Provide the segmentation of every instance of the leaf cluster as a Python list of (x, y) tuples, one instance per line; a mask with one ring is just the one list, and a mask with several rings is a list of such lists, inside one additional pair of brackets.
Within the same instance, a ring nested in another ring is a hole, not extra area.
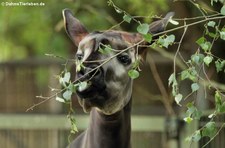
[[(208, 116), (210, 121), (206, 123), (203, 127), (195, 131), (191, 136), (187, 137), (187, 140), (190, 141), (198, 142), (201, 138), (205, 137), (209, 137), (210, 141), (217, 135), (219, 131), (214, 120), (217, 115), (225, 113), (225, 109), (224, 90), (222, 90), (213, 85), (210, 80), (206, 74), (205, 67), (215, 67), (217, 73), (221, 72), (225, 72), (225, 60), (214, 55), (212, 51), (214, 45), (217, 40), (225, 41), (225, 26), (219, 23), (222, 21), (209, 20), (204, 25), (204, 31), (203, 35), (196, 40), (196, 43), (199, 47), (193, 55), (187, 61), (183, 60), (187, 66), (187, 68), (182, 70), (180, 73), (176, 74), (176, 70), (171, 74), (168, 80), (170, 85), (172, 89), (172, 94), (176, 103), (180, 106), (182, 101), (185, 100), (187, 101), (186, 108), (187, 106), (186, 114), (183, 120), (188, 124), (195, 120), (200, 121), (202, 115), (202, 111), (198, 109), (198, 108), (195, 104), (196, 100), (189, 102), (186, 100), (189, 96), (198, 91), (204, 82), (208, 81), (210, 83), (206, 86), (210, 89), (214, 89), (215, 91), (214, 97), (215, 107), (215, 112)], [(185, 80), (191, 81), (190, 90), (191, 88), (191, 93), (185, 96), (179, 91), (179, 87), (180, 83)], [(220, 15), (225, 15), (225, 6), (223, 6), (220, 11)], [(211, 5), (212, 5), (219, 0), (211, 0)], [(205, 79), (199, 74), (203, 72)], [(197, 99), (202, 99), (201, 97)]]

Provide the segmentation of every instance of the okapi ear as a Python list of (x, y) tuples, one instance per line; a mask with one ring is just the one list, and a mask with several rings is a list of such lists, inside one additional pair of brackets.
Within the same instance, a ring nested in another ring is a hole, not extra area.
[(61, 12), (63, 13), (64, 25), (66, 31), (68, 35), (77, 47), (79, 44), (79, 43), (88, 33), (87, 29), (82, 24), (79, 20), (74, 17), (71, 10), (67, 9), (65, 9)]
[(149, 33), (154, 34), (161, 32), (163, 32), (165, 29), (169, 21), (174, 15), (176, 13), (172, 12), (168, 12), (170, 13), (167, 13), (165, 17), (163, 19), (156, 21), (152, 22), (149, 26)]
[[(174, 15), (176, 13), (172, 12), (168, 12), (170, 13), (167, 13), (165, 17), (163, 19), (156, 21), (152, 22), (149, 26), (149, 33), (153, 34), (153, 35), (164, 31), (165, 30), (167, 25), (169, 21)], [(124, 40), (132, 44), (135, 44), (143, 40), (143, 38), (141, 34), (137, 33), (134, 34), (130, 33), (122, 32), (121, 35)], [(138, 54), (141, 56), (143, 60), (145, 60), (147, 51), (145, 47), (140, 47), (137, 49)], [(143, 45), (148, 45), (152, 43), (144, 42), (140, 44)], [(158, 37), (156, 36), (154, 36), (154, 39)]]
[[(174, 12), (169, 12), (163, 19), (153, 22), (149, 25), (149, 33), (153, 34), (153, 35), (164, 31), (170, 19), (174, 16)], [(132, 44), (134, 44), (140, 42), (140, 41), (144, 39), (143, 38), (141, 34), (137, 33), (133, 33), (121, 32), (121, 35), (124, 40)]]

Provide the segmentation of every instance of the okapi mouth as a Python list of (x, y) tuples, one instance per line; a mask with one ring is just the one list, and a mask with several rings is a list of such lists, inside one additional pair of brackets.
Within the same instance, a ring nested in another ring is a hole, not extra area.
[(103, 92), (105, 91), (106, 87), (106, 85), (97, 83), (93, 83), (89, 85), (86, 89), (82, 90), (82, 91), (78, 89), (76, 92), (78, 96), (82, 99), (93, 100), (98, 98), (102, 96), (103, 98), (104, 94)]
[(82, 71), (77, 74), (77, 78), (82, 77), (81, 80), (82, 82), (85, 81), (88, 83), (86, 87), (81, 89), (77, 89), (77, 91), (76, 92), (80, 99), (83, 99), (91, 101), (91, 100), (98, 99), (102, 99), (102, 97), (105, 97), (106, 85), (104, 79), (104, 77), (103, 70), (100, 68), (95, 71), (93, 71), (88, 74), (85, 73), (87, 73), (92, 70), (90, 69), (85, 72), (82, 72)]

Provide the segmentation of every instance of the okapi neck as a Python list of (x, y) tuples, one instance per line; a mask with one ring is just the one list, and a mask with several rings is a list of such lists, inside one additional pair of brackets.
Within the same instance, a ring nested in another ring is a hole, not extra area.
[(130, 144), (131, 124), (131, 120), (130, 122), (131, 114), (131, 106), (132, 102), (130, 98), (129, 103), (120, 111), (112, 115), (105, 115), (97, 111), (96, 109), (91, 111), (91, 117), (90, 124), (88, 130), (88, 138), (91, 142), (90, 141), (91, 144), (98, 146), (105, 148), (116, 148), (114, 147), (121, 148), (130, 148)]
[(105, 122), (114, 122), (122, 120), (123, 117), (127, 117), (130, 116), (131, 112), (132, 99), (130, 99), (130, 100), (125, 107), (121, 110), (111, 115), (105, 115), (105, 114), (101, 112), (96, 109), (94, 109), (91, 111), (91, 115), (94, 114), (94, 117), (99, 119), (100, 121)]

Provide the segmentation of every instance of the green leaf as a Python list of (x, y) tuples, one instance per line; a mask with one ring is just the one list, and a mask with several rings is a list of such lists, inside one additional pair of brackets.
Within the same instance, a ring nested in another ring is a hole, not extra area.
[(171, 74), (168, 80), (170, 82), (168, 84), (169, 86), (172, 85), (172, 95), (175, 97), (178, 93), (178, 83), (177, 82), (175, 73), (174, 73), (172, 74)]
[(198, 73), (195, 68), (196, 67), (191, 67), (190, 70), (191, 75), (192, 75), (196, 77)]
[(78, 85), (76, 83), (75, 85), (72, 83), (71, 82), (67, 88), (69, 90), (74, 93), (76, 90)]
[(189, 136), (185, 138), (186, 143), (187, 142), (191, 142), (192, 140), (192, 136)]
[(125, 21), (129, 23), (131, 22), (132, 18), (130, 15), (126, 14), (124, 14), (123, 19)]
[(186, 117), (183, 119), (186, 123), (190, 124), (193, 120), (194, 119), (190, 117)]
[(71, 126), (70, 132), (74, 134), (79, 131), (78, 130), (78, 129), (76, 125), (76, 121), (74, 117), (72, 115), (68, 115), (67, 118), (70, 120)]
[(189, 78), (190, 74), (188, 70), (185, 70), (181, 72), (181, 80), (184, 80)]
[(210, 51), (211, 47), (212, 46), (210, 42), (206, 41), (205, 43), (200, 44), (200, 47), (206, 52)]
[(175, 40), (175, 36), (173, 35), (174, 34), (170, 35), (165, 38), (160, 37), (157, 42), (159, 44), (166, 48), (168, 48), (168, 46), (172, 44)]
[(181, 74), (181, 80), (189, 79), (193, 81), (194, 83), (197, 79), (197, 72), (195, 68), (193, 67), (182, 71)]
[(203, 54), (195, 54), (191, 56), (191, 61), (198, 65), (202, 63), (203, 62), (204, 56)]
[(175, 75), (176, 74), (172, 73), (169, 78), (168, 81), (168, 85), (170, 86), (173, 82), (174, 84), (175, 79), (176, 81)]
[(209, 21), (207, 24), (207, 26), (212, 27), (214, 28), (216, 23), (214, 22), (216, 21)]
[(87, 81), (83, 81), (83, 82), (78, 83), (78, 90), (81, 91), (85, 90), (88, 86), (88, 85)]
[(203, 44), (206, 40), (204, 37), (201, 37), (195, 42), (199, 45)]
[(151, 43), (152, 39), (152, 34), (148, 33), (146, 34), (143, 35), (143, 36), (145, 40), (146, 41), (150, 43)]
[(193, 62), (197, 64), (201, 63), (199, 62), (200, 60), (200, 56), (199, 58), (198, 54), (195, 54), (191, 56), (192, 63)]
[(76, 124), (72, 124), (71, 127), (71, 131), (70, 132), (74, 134), (77, 132), (78, 132), (78, 128), (77, 128)]
[(66, 100), (71, 100), (72, 92), (70, 90), (66, 90), (63, 94), (63, 98)]
[(222, 60), (217, 60), (215, 63), (216, 68), (217, 72), (217, 73), (223, 70), (223, 69), (225, 65), (225, 60), (221, 61)]
[(130, 78), (135, 79), (139, 77), (139, 73), (136, 69), (132, 69), (128, 71), (128, 74)]
[(225, 5), (221, 8), (220, 13), (223, 15), (225, 15)]
[(178, 94), (175, 96), (175, 100), (178, 105), (181, 106), (180, 101), (182, 100), (183, 96), (182, 94)]
[(113, 49), (112, 49), (110, 45), (101, 45), (105, 47), (101, 48), (101, 46), (98, 50), (99, 52), (106, 55), (112, 52)]
[(134, 60), (136, 61), (132, 64), (132, 69), (134, 69), (138, 68), (139, 64), (140, 64), (140, 60), (136, 59), (138, 60)]
[(175, 36), (174, 35), (170, 35), (166, 37), (165, 41), (163, 46), (167, 48), (168, 48), (168, 45), (171, 45), (175, 40)]
[(199, 120), (200, 120), (201, 117), (203, 113), (201, 112), (203, 111), (201, 111), (196, 108), (193, 114), (192, 115), (193, 118)]
[(199, 120), (201, 118), (202, 114), (202, 112), (195, 107), (193, 103), (194, 102), (190, 102), (187, 104), (187, 108), (188, 108), (186, 112), (186, 113), (188, 117), (193, 117), (191, 118), (195, 119)]
[(80, 70), (85, 68), (85, 66), (84, 66), (82, 61), (78, 60), (77, 59), (75, 63), (76, 67), (76, 72), (79, 72)]
[(82, 71), (81, 70), (81, 65), (80, 64), (76, 64), (76, 72)]
[(63, 82), (64, 83), (69, 83), (70, 77), (71, 76), (70, 72), (66, 72), (64, 75), (64, 77), (60, 80), (62, 85)]
[(149, 25), (145, 23), (144, 24), (140, 24), (137, 28), (137, 30), (139, 33), (144, 35), (148, 33), (149, 29)]
[(202, 136), (206, 136), (212, 138), (214, 135), (215, 137), (215, 135), (217, 131), (216, 125), (215, 122), (208, 122), (205, 126), (202, 131)]
[(199, 89), (199, 85), (197, 83), (193, 83), (191, 86), (192, 92), (194, 92), (198, 90)]
[(62, 98), (57, 96), (56, 99), (56, 101), (63, 103), (65, 103), (65, 100)]
[(64, 72), (64, 76), (59, 78), (59, 80), (60, 84), (64, 86), (64, 87), (68, 87), (66, 86), (67, 84), (65, 83), (69, 83), (71, 75), (70, 72), (66, 72), (65, 74)]
[(220, 38), (223, 40), (225, 40), (225, 31), (220, 31)]
[(201, 139), (201, 134), (200, 130), (199, 130), (195, 131), (195, 132), (192, 136), (192, 141), (197, 142)]
[(64, 75), (64, 79), (63, 77), (64, 82), (69, 83), (70, 78), (71, 76), (70, 72), (66, 72)]
[[(164, 47), (162, 46), (166, 43), (163, 42), (165, 42), (163, 38), (161, 37), (157, 40), (157, 44), (161, 47)], [(167, 47), (169, 46), (167, 45), (166, 45)]]
[(222, 97), (220, 93), (218, 92), (220, 91), (216, 91), (215, 94), (214, 98), (215, 100), (215, 107), (217, 112), (221, 112), (222, 101)]
[(225, 102), (222, 102), (224, 103), (220, 106), (219, 111), (221, 113), (225, 113)]
[(207, 55), (203, 60), (206, 65), (209, 66), (210, 63), (212, 62), (213, 58), (211, 55)]
[(218, 92), (220, 91), (216, 91), (215, 94), (214, 98), (215, 96), (215, 101), (216, 105), (220, 105), (218, 106), (222, 105), (222, 97), (220, 93)]
[(175, 35), (172, 34), (172, 35), (167, 36), (166, 41), (170, 44), (174, 42), (175, 40)]
[(213, 38), (217, 37), (218, 35), (218, 34), (210, 32), (209, 32), (206, 34)]
[(187, 104), (187, 108), (188, 108), (186, 112), (187, 116), (192, 116), (192, 114), (196, 111), (196, 107), (194, 106), (192, 102), (191, 102)]
[(59, 78), (59, 83), (65, 87), (66, 87), (66, 85), (62, 77)]

